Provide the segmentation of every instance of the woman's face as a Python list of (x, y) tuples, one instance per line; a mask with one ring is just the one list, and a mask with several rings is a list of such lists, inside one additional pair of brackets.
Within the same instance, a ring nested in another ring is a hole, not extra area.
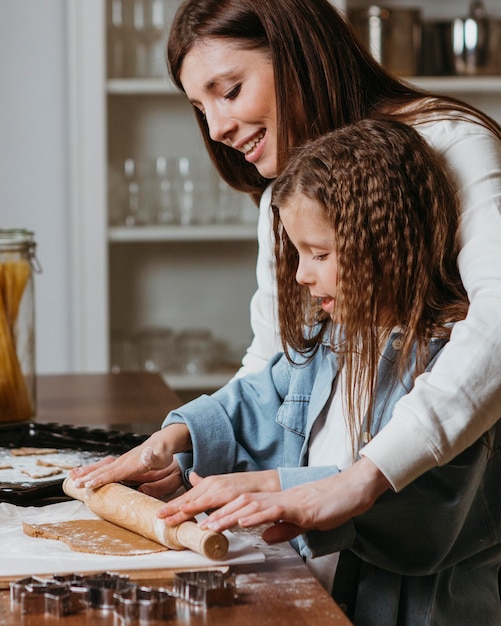
[(266, 178), (275, 178), (277, 174), (277, 115), (273, 68), (269, 56), (261, 50), (246, 50), (239, 47), (238, 41), (219, 38), (208, 38), (196, 44), (185, 57), (180, 74), (182, 85), (191, 103), (202, 112), (206, 119), (211, 138), (243, 153), (247, 161), (255, 166), (260, 174)]

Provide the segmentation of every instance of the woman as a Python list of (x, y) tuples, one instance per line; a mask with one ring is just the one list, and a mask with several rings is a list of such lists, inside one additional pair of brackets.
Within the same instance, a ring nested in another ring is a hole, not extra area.
[[(205, 395), (168, 415), (163, 429), (126, 455), (135, 464), (149, 447), (167, 463), (174, 452), (192, 450), (186, 470), (210, 477), (162, 509), (162, 517), (208, 508), (230, 488), (275, 491), (295, 484), (314, 492), (317, 478), (347, 471), (366, 442), (391, 422), (394, 405), (412, 389), (416, 376), (432, 367), (448, 342), (452, 325), (465, 317), (469, 306), (457, 269), (459, 209), (456, 195), (440, 160), (413, 128), (398, 122), (363, 120), (331, 132), (299, 150), (278, 178), (273, 191), (275, 222), (279, 322), (286, 355), (276, 354), (261, 372), (240, 378), (209, 397)], [(384, 494), (370, 511), (329, 533), (310, 533), (295, 544), (326, 588), (331, 589), (333, 576), (349, 587), (349, 595), (334, 596), (349, 607), (349, 614), (357, 625), (497, 623), (500, 607), (497, 578), (501, 548), (501, 510), (496, 491), (501, 470), (500, 441), (501, 423), (444, 467), (431, 469), (401, 492)], [(344, 556), (355, 561), (361, 576), (348, 577)], [(338, 577), (336, 551), (343, 550)]]
[[(469, 307), (456, 265), (458, 210), (457, 197), (439, 159), (415, 130), (401, 123), (363, 120), (323, 136), (296, 152), (272, 189), (275, 220), (279, 323), (289, 362), (274, 357), (263, 371), (235, 381), (210, 398), (204, 397), (168, 416), (162, 436), (167, 439), (170, 427), (187, 424), (193, 444), (193, 468), (207, 479), (162, 509), (172, 522), (191, 511), (211, 507), (211, 494), (255, 480), (249, 504), (259, 501), (260, 491), (269, 490), (274, 475), (280, 479), (267, 505), (279, 510), (284, 487), (297, 485), (291, 504), (304, 506), (303, 517), (309, 517), (311, 501), (332, 502), (330, 488), (314, 478), (347, 472), (366, 442), (391, 423), (394, 405), (409, 392), (419, 372), (431, 369), (445, 347), (453, 323), (463, 319)], [(357, 625), (499, 624), (501, 609), (497, 578), (501, 557), (501, 509), (496, 489), (501, 473), (501, 426), (500, 422), (486, 435), (443, 467), (431, 469), (401, 492), (384, 494), (370, 510), (331, 532), (309, 532), (296, 543), (312, 569)], [(253, 462), (272, 470), (231, 474), (226, 472), (251, 469)], [(342, 550), (338, 567), (331, 552)], [(220, 510), (208, 519), (222, 519)]]
[[(455, 180), (462, 205), (460, 273), (471, 304), (466, 319), (456, 325), (450, 341), (431, 371), (419, 377), (412, 391), (395, 406), (393, 418), (364, 449), (360, 460), (330, 483), (329, 525), (335, 526), (368, 509), (390, 487), (397, 492), (430, 468), (445, 464), (479, 438), (497, 421), (501, 410), (501, 305), (501, 131), (495, 122), (461, 102), (424, 93), (392, 77), (379, 66), (357, 40), (353, 32), (327, 0), (185, 0), (176, 15), (169, 38), (168, 55), (171, 77), (192, 102), (208, 151), (221, 175), (229, 184), (260, 199), (258, 277), (258, 290), (250, 304), (254, 339), (244, 359), (243, 373), (259, 370), (280, 347), (276, 317), (270, 194), (270, 182), (280, 173), (296, 146), (344, 125), (364, 118), (400, 120), (413, 126), (446, 161)], [(180, 485), (177, 469), (162, 482), (154, 482), (166, 474), (160, 461), (147, 457), (141, 467), (127, 467), (122, 460), (102, 468), (88, 468), (81, 474), (95, 485), (132, 476), (147, 484), (144, 489), (157, 496)], [(320, 525), (326, 520), (321, 518), (309, 521)]]
[[(327, 0), (217, 0), (189, 1), (183, 3), (174, 21), (169, 38), (168, 55), (171, 77), (191, 100), (209, 152), (221, 175), (230, 185), (258, 197), (283, 168), (295, 146), (351, 122), (367, 117), (397, 119), (413, 125), (438, 152), (444, 155), (457, 180), (463, 204), (462, 251), (458, 264), (472, 305), (467, 320), (458, 327), (449, 346), (431, 374), (420, 379), (413, 393), (400, 404), (389, 427), (368, 445), (363, 455), (384, 475), (394, 489), (401, 489), (428, 468), (445, 463), (486, 431), (501, 415), (501, 385), (494, 382), (501, 365), (501, 313), (501, 150), (499, 126), (455, 100), (433, 98), (389, 76), (358, 43), (354, 34)], [(261, 195), (259, 236), (258, 291), (252, 302), (252, 319), (255, 338), (244, 360), (244, 372), (259, 369), (278, 348), (277, 325), (272, 316), (274, 291), (270, 237), (269, 195)], [(381, 479), (373, 495), (386, 487)], [(368, 482), (378, 482), (377, 471)]]

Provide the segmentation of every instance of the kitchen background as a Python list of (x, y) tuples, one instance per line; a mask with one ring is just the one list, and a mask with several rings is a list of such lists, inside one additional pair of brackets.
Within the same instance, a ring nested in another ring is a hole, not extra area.
[[(172, 386), (186, 397), (218, 387), (231, 376), (251, 338), (248, 302), (255, 288), (255, 234), (256, 210), (247, 199), (221, 186), (208, 164), (189, 105), (169, 86), (163, 62), (161, 25), (178, 4), (178, 0), (0, 0), (0, 84), (2, 92), (0, 115), (0, 228), (24, 227), (34, 231), (43, 272), (36, 277), (37, 372), (50, 373), (131, 368), (161, 369)], [(498, 0), (485, 0), (491, 44), (488, 60), (452, 58), (444, 53), (444, 34), (450, 33), (453, 18), (468, 16), (470, 0), (403, 0), (381, 4), (394, 9), (417, 9), (425, 27), (425, 55), (421, 59), (411, 44), (414, 13), (400, 13), (397, 32), (408, 33), (399, 43), (400, 51), (377, 48), (377, 24), (386, 16), (351, 13), (372, 36), (374, 54), (383, 54), (385, 64), (406, 62), (395, 69), (421, 86), (467, 99), (501, 121), (501, 7)], [(336, 1), (343, 10), (354, 11), (368, 4), (360, 0)], [(150, 6), (149, 16), (133, 6)], [(464, 19), (458, 22), (466, 34), (469, 28)]]

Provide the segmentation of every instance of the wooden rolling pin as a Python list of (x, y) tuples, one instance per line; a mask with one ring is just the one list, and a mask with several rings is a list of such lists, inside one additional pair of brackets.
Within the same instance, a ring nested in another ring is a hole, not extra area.
[(63, 483), (63, 489), (66, 494), (85, 503), (89, 509), (101, 518), (155, 541), (171, 549), (180, 550), (187, 548), (212, 559), (222, 559), (228, 551), (228, 541), (225, 535), (211, 531), (202, 529), (194, 522), (190, 521), (184, 522), (177, 526), (167, 526), (164, 520), (157, 517), (158, 510), (163, 506), (163, 502), (157, 499), (121, 484), (115, 483), (105, 485), (96, 489), (84, 488), (77, 488), (71, 478), (67, 477)]

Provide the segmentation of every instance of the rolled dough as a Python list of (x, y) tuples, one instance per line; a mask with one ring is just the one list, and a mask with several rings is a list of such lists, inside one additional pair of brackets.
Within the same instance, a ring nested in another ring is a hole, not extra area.
[(44, 478), (52, 476), (61, 474), (62, 470), (59, 468), (51, 468), (45, 467), (47, 468), (33, 469), (22, 469), (21, 473), (35, 479)]
[(105, 520), (97, 519), (95, 520), (73, 520), (62, 522), (39, 524), (30, 524), (23, 521), (23, 530), (25, 534), (34, 537), (64, 541), (73, 551), (116, 556), (131, 556), (148, 554), (167, 550), (169, 548)]
[(28, 456), (39, 455), (52, 454), (57, 452), (57, 449), (53, 448), (43, 448), (25, 447), (16, 448), (10, 449), (10, 453), (14, 456)]
[(78, 467), (78, 464), (73, 463), (69, 463), (65, 461), (54, 461), (43, 459), (37, 459), (36, 466), (50, 467), (54, 467), (59, 468), (65, 470), (70, 470)]

